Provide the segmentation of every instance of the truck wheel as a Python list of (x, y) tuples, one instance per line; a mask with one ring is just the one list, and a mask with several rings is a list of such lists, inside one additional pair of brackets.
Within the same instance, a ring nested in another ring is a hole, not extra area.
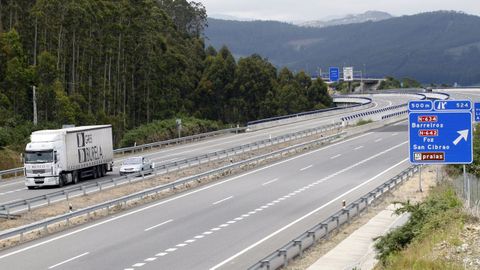
[(95, 179), (99, 177), (99, 173), (98, 166), (94, 166), (96, 167), (93, 167), (93, 179)]
[(34, 186), (28, 186), (26, 187), (30, 190), (34, 189)]
[(78, 173), (77, 172), (73, 172), (72, 175), (72, 182), (73, 184), (77, 184), (78, 182), (78, 178), (79, 180), (78, 175)]
[(60, 187), (60, 188), (64, 186), (65, 180), (66, 175), (65, 174), (61, 174), (59, 177), (59, 182), (58, 187)]
[(106, 174), (106, 165), (100, 165), (101, 171), (101, 177), (104, 177)]

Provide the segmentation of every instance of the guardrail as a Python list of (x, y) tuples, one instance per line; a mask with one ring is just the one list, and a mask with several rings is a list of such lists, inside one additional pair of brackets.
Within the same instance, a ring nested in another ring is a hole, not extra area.
[[(363, 104), (358, 104), (350, 106), (332, 108), (296, 114), (259, 120), (253, 121), (247, 123), (247, 131), (256, 130), (276, 126), (288, 124), (293, 122), (302, 121), (319, 117), (324, 117), (329, 116), (356, 111), (366, 108), (369, 108), (373, 106), (372, 99), (365, 97), (361, 97), (361, 99), (365, 99), (367, 101)], [(359, 97), (341, 97), (346, 99), (350, 98), (353, 99), (359, 99)]]
[[(342, 123), (335, 123), (305, 130), (258, 141), (251, 143), (226, 149), (189, 158), (183, 160), (157, 166), (150, 172), (156, 175), (159, 175), (199, 165), (211, 161), (229, 157), (240, 153), (244, 153), (285, 142), (341, 128)], [(72, 193), (79, 192), (85, 194), (93, 189), (98, 190), (102, 190), (103, 186), (109, 184), (115, 186), (135, 181), (135, 177), (126, 175), (120, 177), (94, 182), (87, 182), (83, 184), (74, 186), (58, 191), (26, 199), (19, 200), (0, 205), (0, 211), (4, 211), (7, 219), (12, 210), (20, 208), (26, 208), (29, 212), (32, 208), (32, 204), (37, 204), (46, 203), (49, 205), (52, 200), (57, 200), (60, 198), (68, 199)], [(137, 174), (143, 177), (137, 180), (143, 180), (147, 171), (143, 174)]]
[(328, 238), (331, 233), (336, 230), (338, 231), (342, 225), (351, 222), (352, 218), (356, 217), (362, 212), (368, 209), (370, 204), (386, 192), (391, 190), (418, 171), (418, 166), (412, 166), (360, 198), (337, 212), (302, 234), (279, 249), (272, 253), (249, 268), (249, 270), (254, 270), (265, 269), (272, 270), (287, 266), (289, 261), (297, 256), (301, 256), (305, 250), (312, 246), (318, 241), (322, 239)]
[[(300, 151), (307, 147), (313, 147), (333, 141), (340, 138), (345, 133), (341, 133), (326, 137), (325, 137), (289, 147), (276, 151), (255, 157), (229, 165), (196, 175), (183, 178), (171, 183), (149, 189), (96, 205), (74, 211), (66, 214), (51, 218), (31, 224), (5, 231), (0, 232), (0, 240), (18, 236), (22, 239), (25, 233), (40, 230), (48, 231), (48, 226), (57, 223), (65, 221), (69, 223), (72, 218), (88, 215), (93, 212), (105, 209), (109, 212), (109, 208), (116, 206), (121, 207), (125, 205), (130, 201), (137, 200), (146, 197), (146, 196), (158, 194), (159, 192), (173, 190), (178, 187), (192, 182), (199, 181), (207, 177), (225, 173), (234, 169), (240, 169), (251, 164), (257, 164), (260, 162), (277, 157), (281, 157), (285, 154)], [(147, 171), (144, 173), (151, 173), (154, 171)]]
[[(243, 132), (247, 129), (244, 127), (239, 127), (237, 128), (233, 128), (216, 131), (188, 136), (183, 137), (169, 140), (140, 145), (116, 149), (113, 150), (114, 154), (122, 154), (129, 153), (142, 152), (148, 149), (148, 150), (174, 144), (180, 144), (192, 141), (192, 142), (203, 138), (211, 137), (225, 134), (230, 133), (236, 133)], [(23, 175), (24, 170), (23, 166), (19, 168), (17, 168), (1, 171), (0, 172), (0, 180), (6, 176), (12, 175), (16, 176)]]
[(15, 168), (2, 171), (0, 171), (0, 180), (6, 176), (9, 176), (14, 175), (14, 177), (16, 177), (20, 175), (23, 175), (24, 171), (24, 168), (22, 167), (20, 168)]
[(342, 117), (341, 121), (348, 121), (353, 120), (358, 118), (362, 118), (368, 116), (382, 113), (387, 112), (393, 110), (399, 109), (408, 105), (409, 104), (399, 104), (401, 105), (397, 105), (384, 108), (376, 110), (369, 111), (356, 114), (344, 117)]
[(247, 129), (244, 127), (239, 127), (237, 128), (233, 128), (216, 131), (188, 136), (174, 139), (163, 141), (135, 146), (123, 148), (115, 149), (114, 152), (116, 154), (124, 154), (128, 152), (143, 151), (147, 149), (149, 150), (153, 148), (156, 148), (173, 144), (178, 144), (185, 143), (191, 141), (195, 141), (204, 138), (216, 136), (221, 135), (228, 133), (237, 133), (245, 131)]

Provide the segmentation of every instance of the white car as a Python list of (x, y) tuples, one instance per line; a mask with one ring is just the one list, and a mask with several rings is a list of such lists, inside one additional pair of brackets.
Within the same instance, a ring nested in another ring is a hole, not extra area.
[(146, 171), (154, 168), (154, 164), (150, 161), (144, 157), (133, 157), (126, 159), (123, 163), (120, 169), (120, 175), (132, 174), (133, 173), (138, 173), (142, 171)]

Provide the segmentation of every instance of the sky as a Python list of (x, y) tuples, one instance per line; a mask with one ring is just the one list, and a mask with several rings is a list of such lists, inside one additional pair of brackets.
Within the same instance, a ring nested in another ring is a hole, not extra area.
[(396, 16), (417, 14), (422, 12), (442, 10), (451, 10), (462, 11), (469, 14), (480, 15), (480, 0), (327, 0), (224, 0), (193, 0), (203, 4), (206, 8), (209, 16), (221, 14), (231, 16), (248, 19), (275, 20), (290, 22), (301, 21), (325, 19), (339, 17), (349, 14), (358, 14), (370, 10), (384, 11)]

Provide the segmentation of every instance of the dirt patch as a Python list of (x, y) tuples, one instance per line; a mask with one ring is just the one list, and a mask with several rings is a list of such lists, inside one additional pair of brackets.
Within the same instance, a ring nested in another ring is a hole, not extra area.
[(467, 222), (459, 234), (451, 234), (448, 239), (443, 241), (435, 246), (432, 255), (433, 259), (442, 259), (462, 265), (467, 270), (471, 270), (480, 269), (480, 228), (479, 219), (473, 218)]
[[(81, 209), (148, 189), (170, 183), (185, 177), (201, 173), (261, 155), (265, 154), (297, 144), (314, 140), (331, 135), (338, 131), (333, 130), (325, 133), (310, 136), (282, 143), (256, 150), (203, 164), (193, 167), (155, 177), (145, 180), (123, 185), (98, 192), (78, 197), (71, 198), (67, 201), (53, 203), (47, 207), (33, 209), (32, 211), (21, 214), (19, 218), (14, 220), (0, 220), (0, 230), (5, 230), (18, 227), (67, 213), (71, 204), (74, 209)], [(23, 235), (23, 236), (0, 241), (0, 248), (6, 248), (20, 243), (38, 238), (77, 225), (115, 213), (167, 197), (177, 193), (209, 183), (225, 177), (234, 175), (296, 155), (322, 147), (325, 144), (319, 144), (306, 147), (258, 162), (247, 164), (237, 169), (233, 169), (219, 174), (207, 177), (198, 181), (183, 185), (182, 187), (161, 192), (157, 194), (116, 207), (109, 208), (109, 211), (98, 211), (87, 216), (72, 219), (68, 222), (62, 222), (52, 225), (45, 229), (39, 230)]]
[[(284, 269), (291, 270), (297, 270), (306, 269), (314, 263), (321, 257), (331, 250), (355, 231), (364, 225), (380, 212), (384, 210), (391, 204), (395, 202), (410, 200), (412, 202), (418, 202), (424, 199), (428, 194), (432, 187), (436, 185), (437, 180), (436, 167), (432, 166), (422, 168), (422, 184), (423, 192), (419, 192), (419, 173), (416, 174), (397, 188), (385, 194), (370, 207), (369, 206), (368, 212), (364, 212), (359, 217), (354, 219), (350, 224), (345, 225), (339, 230), (330, 236), (328, 240), (322, 240), (316, 245), (304, 252), (302, 257), (298, 257), (294, 260)], [(439, 170), (439, 182), (446, 178)]]

